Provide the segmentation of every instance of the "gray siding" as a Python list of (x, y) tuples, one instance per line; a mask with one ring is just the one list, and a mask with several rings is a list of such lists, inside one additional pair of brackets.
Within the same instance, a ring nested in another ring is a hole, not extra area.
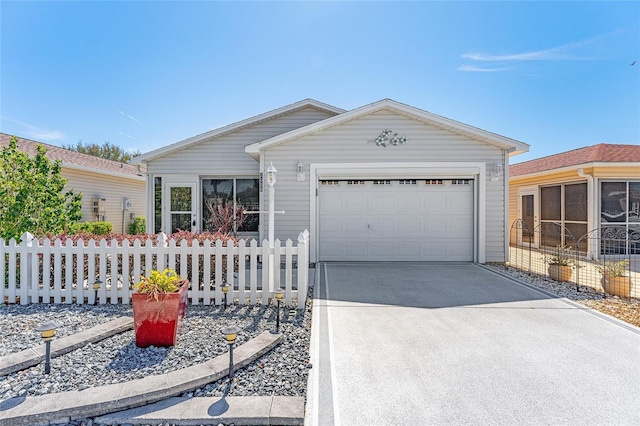
[(311, 107), (307, 107), (266, 121), (258, 123), (232, 133), (200, 142), (179, 151), (173, 152), (162, 157), (148, 162), (148, 173), (156, 175), (181, 174), (183, 173), (196, 174), (203, 176), (211, 175), (222, 176), (257, 176), (259, 172), (259, 163), (245, 152), (245, 146), (249, 145), (330, 117), (334, 114)]
[[(486, 238), (485, 253), (487, 262), (503, 262), (505, 249), (504, 200), (504, 172), (498, 182), (490, 182), (489, 171), (502, 162), (502, 151), (495, 146), (450, 133), (389, 111), (381, 111), (293, 141), (269, 148), (263, 152), (265, 166), (272, 162), (278, 170), (275, 209), (287, 211), (285, 215), (275, 215), (276, 237), (283, 240), (289, 238), (295, 241), (302, 230), (310, 228), (310, 186), (309, 163), (368, 162), (483, 162), (487, 163), (486, 200)], [(372, 142), (385, 128), (407, 137), (407, 145), (378, 147)], [(296, 166), (300, 160), (305, 164), (306, 181), (296, 182)], [(267, 236), (266, 220), (263, 220), (265, 232)], [(265, 189), (265, 208), (267, 204), (267, 193)]]

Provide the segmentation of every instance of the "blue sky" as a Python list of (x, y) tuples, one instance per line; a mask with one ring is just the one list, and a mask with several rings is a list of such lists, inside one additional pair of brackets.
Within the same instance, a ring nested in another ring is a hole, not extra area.
[(109, 142), (133, 150), (148, 151), (309, 97), (347, 110), (388, 98), (532, 145), (529, 153), (511, 159), (517, 162), (597, 143), (640, 144), (640, 2), (151, 2), (56, 2), (0, 1), (0, 131), (56, 145)]

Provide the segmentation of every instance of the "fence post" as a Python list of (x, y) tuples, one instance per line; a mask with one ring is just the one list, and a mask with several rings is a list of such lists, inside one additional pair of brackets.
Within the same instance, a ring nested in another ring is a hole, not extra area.
[(5, 286), (9, 286), (5, 279), (6, 275), (5, 276), (6, 268), (5, 270), (6, 264), (6, 249), (7, 245), (4, 239), (0, 238), (0, 304), (5, 303)]
[(157, 248), (158, 246), (157, 255), (157, 270), (162, 271), (166, 268), (165, 249), (168, 245), (168, 237), (163, 231), (158, 235), (158, 239)]
[(21, 237), (20, 249), (20, 304), (25, 305), (29, 304), (29, 289), (32, 285), (32, 263), (31, 248), (33, 245), (33, 235), (26, 231)]
[(307, 294), (308, 282), (308, 270), (309, 266), (308, 257), (309, 253), (308, 240), (309, 233), (306, 229), (304, 232), (299, 234), (298, 238), (297, 257), (298, 279), (298, 298), (297, 305), (298, 309), (303, 309), (305, 306)]

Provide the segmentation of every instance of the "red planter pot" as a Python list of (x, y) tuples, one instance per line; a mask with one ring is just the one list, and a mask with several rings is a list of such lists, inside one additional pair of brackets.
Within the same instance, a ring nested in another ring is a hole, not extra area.
[(164, 294), (160, 294), (157, 300), (147, 294), (141, 294), (135, 291), (132, 295), (132, 301), (136, 342), (137, 347), (147, 347), (152, 345), (158, 347), (163, 347), (174, 346), (177, 341), (177, 335), (180, 323), (184, 316), (186, 307), (189, 283), (186, 279), (181, 286), (179, 291), (175, 293)]

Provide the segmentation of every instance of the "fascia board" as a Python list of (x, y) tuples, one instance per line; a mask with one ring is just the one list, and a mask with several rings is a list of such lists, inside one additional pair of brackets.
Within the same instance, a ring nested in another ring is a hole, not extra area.
[(100, 169), (83, 166), (62, 162), (62, 168), (67, 169), (76, 170), (96, 174), (108, 176), (112, 176), (120, 178), (141, 181), (145, 181), (146, 179), (143, 173), (136, 175), (126, 174), (101, 170)]
[(467, 125), (388, 99), (385, 99), (344, 113), (274, 137), (269, 139), (252, 144), (245, 147), (245, 152), (253, 156), (266, 148), (293, 140), (304, 136), (381, 110), (386, 109), (409, 115), (418, 120), (426, 122), (445, 130), (498, 146), (502, 148), (511, 150), (515, 154), (529, 151), (529, 145), (524, 143)]
[(509, 180), (514, 181), (539, 177), (543, 177), (548, 175), (573, 171), (576, 171), (581, 168), (598, 167), (640, 167), (640, 163), (636, 162), (591, 162), (589, 163), (584, 163), (558, 168), (514, 176), (510, 176)]
[(209, 138), (216, 137), (229, 133), (254, 124), (263, 121), (303, 108), (310, 106), (337, 114), (341, 114), (345, 110), (311, 99), (306, 99), (259, 115), (248, 118), (232, 124), (203, 133), (149, 152), (133, 158), (130, 164), (141, 164), (170, 153), (184, 148)]

